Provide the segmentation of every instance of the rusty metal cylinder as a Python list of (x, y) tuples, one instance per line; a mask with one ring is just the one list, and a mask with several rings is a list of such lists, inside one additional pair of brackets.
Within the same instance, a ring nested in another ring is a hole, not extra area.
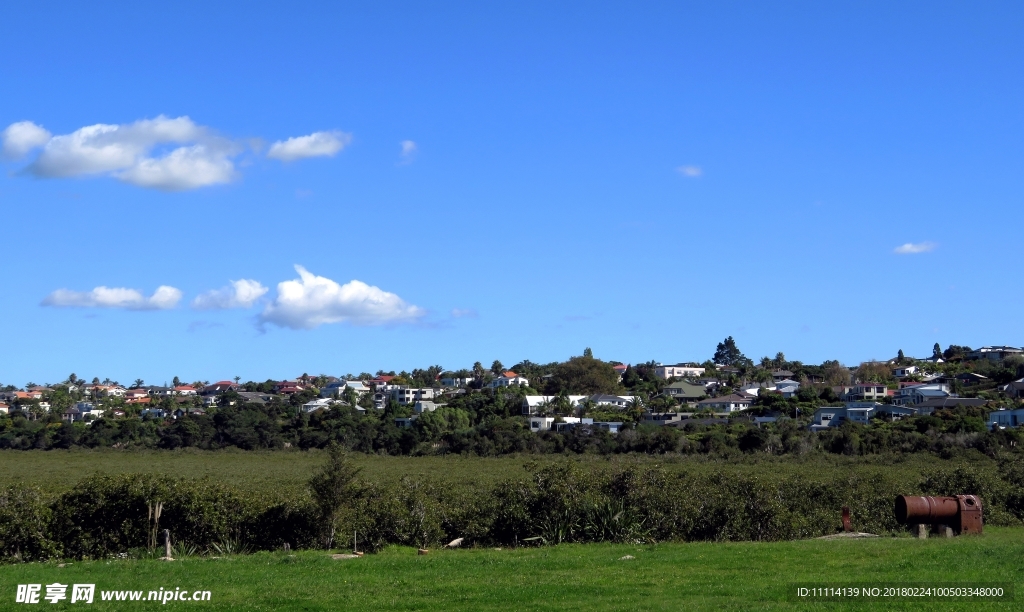
[(952, 524), (954, 520), (958, 520), (958, 516), (960, 512), (960, 506), (956, 497), (906, 496), (898, 496), (895, 501), (895, 517), (898, 522), (905, 524), (921, 523), (926, 524)]

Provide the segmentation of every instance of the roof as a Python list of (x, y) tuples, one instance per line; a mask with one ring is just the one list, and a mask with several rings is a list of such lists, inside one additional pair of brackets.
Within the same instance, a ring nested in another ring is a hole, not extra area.
[(736, 403), (751, 403), (753, 399), (736, 394), (731, 394), (726, 396), (706, 399), (698, 402), (698, 404), (713, 404)]
[(518, 374), (513, 371), (509, 370), (511, 371), (507, 371), (502, 375), (506, 378), (517, 378)]
[(943, 408), (966, 407), (975, 407), (984, 406), (988, 401), (980, 398), (951, 398), (947, 397), (928, 400), (912, 406), (914, 408)]

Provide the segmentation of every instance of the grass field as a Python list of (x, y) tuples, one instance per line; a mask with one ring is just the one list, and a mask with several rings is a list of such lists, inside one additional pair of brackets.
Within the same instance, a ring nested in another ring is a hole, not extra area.
[[(773, 543), (698, 543), (643, 546), (595, 544), (508, 550), (480, 549), (437, 551), (418, 557), (413, 549), (395, 548), (359, 559), (333, 561), (325, 552), (270, 553), (218, 558), (186, 558), (171, 562), (144, 560), (76, 562), (60, 568), (56, 563), (0, 566), (0, 609), (13, 609), (17, 583), (96, 583), (96, 603), (83, 609), (107, 610), (166, 609), (235, 610), (659, 610), (1021, 610), (1021, 602), (886, 599), (869, 602), (795, 602), (789, 596), (791, 584), (801, 582), (893, 584), (897, 582), (1014, 583), (1018, 590), (1024, 585), (1024, 529), (988, 528), (983, 536), (922, 540), (891, 538), (836, 541), (810, 540)], [(161, 589), (211, 590), (210, 602), (142, 602), (103, 603), (100, 590), (156, 590)], [(66, 602), (54, 608), (72, 607)]]
[[(34, 485), (50, 491), (67, 489), (83, 478), (97, 474), (150, 473), (189, 478), (203, 477), (239, 487), (291, 491), (303, 490), (310, 475), (324, 460), (324, 453), (319, 451), (240, 451), (236, 450), (128, 451), (103, 449), (60, 451), (0, 451), (0, 487), (16, 483)], [(700, 456), (651, 457), (631, 455), (617, 455), (608, 457), (568, 455), (574, 460), (596, 469), (612, 467), (635, 463), (660, 465), (670, 469), (697, 471), (712, 470), (725, 474), (749, 472), (754, 467), (779, 475), (816, 473), (825, 470), (872, 469), (918, 476), (929, 469), (961, 463), (964, 459), (946, 461), (927, 455), (848, 457), (829, 455), (775, 458), (751, 456), (740, 462), (723, 462)], [(352, 458), (363, 470), (363, 477), (371, 480), (405, 475), (441, 477), (464, 483), (490, 484), (507, 478), (527, 476), (525, 466), (529, 461), (541, 464), (563, 460), (561, 455), (529, 455), (488, 458), (452, 456), (408, 457), (352, 454)], [(994, 468), (995, 462), (977, 453), (969, 461), (980, 467)]]

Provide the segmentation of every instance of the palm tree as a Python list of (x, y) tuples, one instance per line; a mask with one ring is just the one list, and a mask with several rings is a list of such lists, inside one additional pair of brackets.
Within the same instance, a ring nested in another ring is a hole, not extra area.
[(141, 388), (144, 384), (144, 380), (140, 378), (139, 378), (134, 381), (133, 388)]

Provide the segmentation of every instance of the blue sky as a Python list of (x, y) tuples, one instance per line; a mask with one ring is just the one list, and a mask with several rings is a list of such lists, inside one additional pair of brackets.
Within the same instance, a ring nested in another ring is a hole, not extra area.
[(598, 357), (628, 362), (705, 360), (727, 334), (753, 359), (779, 351), (808, 363), (929, 354), (932, 344), (1024, 344), (1016, 248), (1021, 218), (1024, 7), (1013, 3), (444, 3), (55, 3), (10, 1), (0, 10), (0, 129), (6, 128), (0, 185), (5, 291), (0, 292), (0, 332), (6, 343), (0, 382), (59, 381), (71, 373), (122, 380), (260, 379), (421, 367), (562, 360), (591, 346)]

